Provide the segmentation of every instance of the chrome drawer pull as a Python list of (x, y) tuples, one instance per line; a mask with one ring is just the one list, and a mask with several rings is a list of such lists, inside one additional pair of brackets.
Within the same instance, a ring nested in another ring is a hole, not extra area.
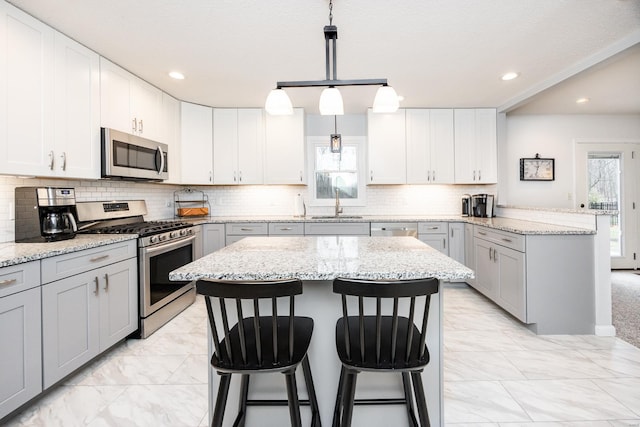
[(90, 262), (96, 262), (101, 261), (105, 259), (109, 258), (109, 255), (102, 255), (97, 257), (91, 258), (90, 257)]
[(241, 231), (253, 231), (253, 229), (251, 228), (241, 228)]
[(5, 286), (13, 284), (17, 282), (17, 279), (6, 279), (1, 281), (0, 282), (0, 286)]
[(105, 282), (104, 290), (107, 291), (108, 291), (109, 283), (109, 277), (107, 273), (106, 272), (104, 276)]
[(96, 295), (98, 295), (99, 291), (99, 280), (97, 276), (94, 279), (95, 284), (95, 288), (93, 292)]
[(283, 227), (285, 228), (280, 228), (281, 231), (290, 231), (294, 229), (291, 227)]
[(506, 238), (502, 238), (502, 240), (506, 242), (510, 243), (514, 242), (510, 239)]
[(478, 231), (478, 234), (482, 235), (486, 235), (487, 233), (486, 232)]

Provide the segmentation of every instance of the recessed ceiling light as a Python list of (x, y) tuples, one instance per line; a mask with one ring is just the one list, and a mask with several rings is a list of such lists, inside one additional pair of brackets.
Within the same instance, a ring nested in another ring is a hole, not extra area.
[(519, 75), (519, 73), (515, 72), (509, 72), (503, 75), (502, 75), (501, 79), (504, 81), (512, 80), (518, 77)]
[(170, 77), (177, 80), (181, 80), (185, 79), (185, 76), (181, 73), (177, 71), (173, 71), (169, 73), (169, 75)]
[(584, 104), (589, 102), (590, 100), (591, 99), (586, 97), (582, 97), (576, 100), (577, 105), (578, 104)]

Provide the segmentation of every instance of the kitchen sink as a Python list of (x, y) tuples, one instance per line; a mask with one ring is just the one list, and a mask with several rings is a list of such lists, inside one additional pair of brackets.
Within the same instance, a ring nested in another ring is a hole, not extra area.
[(352, 215), (341, 215), (337, 216), (333, 215), (328, 215), (324, 216), (312, 216), (311, 219), (360, 219), (364, 218), (362, 216)]

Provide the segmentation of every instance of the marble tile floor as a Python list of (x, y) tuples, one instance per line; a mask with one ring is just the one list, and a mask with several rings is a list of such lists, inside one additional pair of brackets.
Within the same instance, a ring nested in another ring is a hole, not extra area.
[[(640, 426), (640, 350), (617, 338), (589, 336), (536, 336), (503, 311), (474, 290), (464, 285), (446, 285), (444, 289), (444, 333), (445, 341), (444, 384), (446, 425), (460, 427), (607, 427)], [(7, 422), (10, 427), (35, 426), (199, 427), (207, 425), (206, 311), (202, 299), (146, 340), (127, 340), (80, 371)]]

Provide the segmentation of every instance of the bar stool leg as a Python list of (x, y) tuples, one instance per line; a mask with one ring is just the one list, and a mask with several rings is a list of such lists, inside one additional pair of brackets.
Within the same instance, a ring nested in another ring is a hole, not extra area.
[(220, 374), (220, 379), (218, 388), (218, 392), (211, 426), (214, 427), (221, 427), (224, 415), (231, 377), (231, 374)]
[(239, 405), (238, 416), (235, 421), (234, 426), (239, 427), (244, 427), (246, 418), (248, 394), (250, 375), (244, 373), (241, 377), (240, 398)]
[(302, 361), (302, 366), (309, 399), (312, 413), (312, 427), (318, 426), (319, 427), (321, 423), (319, 415), (319, 409), (312, 376), (311, 374), (310, 363), (306, 355)]
[(351, 427), (352, 416), (354, 404), (355, 394), (355, 390), (358, 371), (346, 370), (343, 399), (343, 409), (341, 427)]
[(288, 399), (288, 403), (292, 427), (301, 427), (300, 405), (298, 400), (297, 387), (295, 376), (295, 370), (290, 370), (285, 372), (286, 384)]
[(406, 404), (407, 413), (408, 417), (409, 425), (412, 427), (418, 427), (417, 421), (415, 417), (413, 406), (413, 394), (411, 390), (411, 382), (409, 373), (405, 372), (402, 372), (402, 379)]
[(338, 427), (341, 415), (343, 409), (342, 405), (343, 401), (345, 369), (343, 365), (341, 368), (337, 390), (337, 395), (334, 409), (334, 413), (332, 423), (332, 427)]
[(419, 371), (417, 372), (412, 372), (411, 374), (418, 412), (421, 427), (430, 427), (430, 423), (428, 413), (425, 394), (422, 381), (421, 372)]

